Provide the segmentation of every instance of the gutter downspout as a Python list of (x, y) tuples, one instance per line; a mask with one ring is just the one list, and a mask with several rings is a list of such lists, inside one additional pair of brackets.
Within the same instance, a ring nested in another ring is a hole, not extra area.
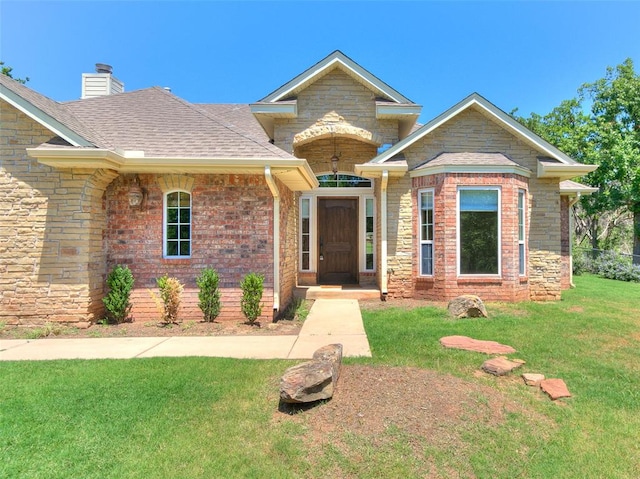
[(278, 188), (272, 175), (270, 166), (266, 165), (264, 169), (265, 179), (270, 190), (273, 196), (273, 263), (273, 311), (279, 311), (280, 289), (280, 279), (279, 275), (280, 259), (280, 197)]
[(381, 180), (381, 298), (384, 302), (388, 293), (388, 273), (387, 256), (388, 252), (387, 241), (387, 227), (388, 223), (387, 212), (387, 188), (389, 177), (389, 170), (383, 170)]
[(575, 198), (569, 202), (568, 208), (569, 220), (569, 270), (570, 288), (575, 288), (576, 287), (573, 281), (573, 247), (574, 225), (574, 220), (573, 215), (571, 210), (574, 205), (580, 200), (582, 194), (577, 193)]

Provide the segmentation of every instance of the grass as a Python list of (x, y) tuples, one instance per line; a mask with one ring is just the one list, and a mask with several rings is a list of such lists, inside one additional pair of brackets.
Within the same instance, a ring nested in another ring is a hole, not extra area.
[[(339, 443), (310, 449), (304, 441), (309, 433), (303, 422), (278, 420), (277, 403), (278, 378), (292, 362), (235, 360), (214, 358), (162, 358), (123, 360), (0, 362), (0, 477), (23, 478), (231, 478), (364, 477), (591, 478), (640, 478), (640, 284), (617, 282), (589, 276), (576, 277), (577, 289), (566, 292), (559, 303), (488, 303), (490, 319), (449, 320), (442, 308), (392, 309), (362, 312), (374, 358), (347, 360), (352, 363), (429, 368), (489, 385), (523, 405), (523, 411), (510, 411), (500, 426), (470, 423), (461, 432), (465, 445), (429, 444), (390, 427), (381, 437), (372, 439), (349, 433)], [(515, 380), (474, 375), (486, 355), (442, 349), (437, 342), (441, 336), (456, 334), (494, 340), (514, 346), (519, 352), (510, 356), (528, 361), (522, 370), (564, 379), (574, 397), (555, 404)]]

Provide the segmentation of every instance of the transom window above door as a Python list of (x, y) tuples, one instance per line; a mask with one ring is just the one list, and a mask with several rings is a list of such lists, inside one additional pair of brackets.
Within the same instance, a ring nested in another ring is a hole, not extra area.
[(326, 174), (322, 174), (317, 176), (319, 187), (324, 188), (372, 188), (372, 180), (355, 175), (342, 173), (336, 174), (328, 173)]

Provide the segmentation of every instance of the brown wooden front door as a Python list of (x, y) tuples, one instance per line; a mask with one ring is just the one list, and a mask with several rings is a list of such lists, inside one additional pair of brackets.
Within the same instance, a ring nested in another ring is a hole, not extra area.
[(339, 284), (358, 283), (358, 199), (328, 198), (318, 198), (318, 250), (319, 254), (318, 261), (318, 280), (320, 284)]

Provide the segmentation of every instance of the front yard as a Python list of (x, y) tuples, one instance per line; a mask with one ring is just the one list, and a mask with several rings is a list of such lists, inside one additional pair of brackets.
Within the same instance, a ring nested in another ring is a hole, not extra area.
[[(335, 398), (325, 404), (293, 414), (278, 411), (278, 379), (291, 362), (193, 358), (32, 362), (4, 362), (0, 364), (0, 477), (37, 478), (315, 478), (475, 477), (480, 478), (635, 478), (640, 477), (640, 284), (619, 282), (588, 276), (575, 278), (578, 288), (567, 292), (558, 303), (487, 304), (491, 319), (450, 321), (441, 307), (395, 308), (394, 303), (362, 311), (374, 358), (346, 360)], [(477, 372), (487, 355), (441, 348), (438, 339), (451, 334), (498, 341), (518, 349), (511, 357), (526, 360), (521, 372), (537, 372), (564, 379), (574, 397), (553, 403), (542, 393), (524, 385), (517, 375), (499, 378)]]

